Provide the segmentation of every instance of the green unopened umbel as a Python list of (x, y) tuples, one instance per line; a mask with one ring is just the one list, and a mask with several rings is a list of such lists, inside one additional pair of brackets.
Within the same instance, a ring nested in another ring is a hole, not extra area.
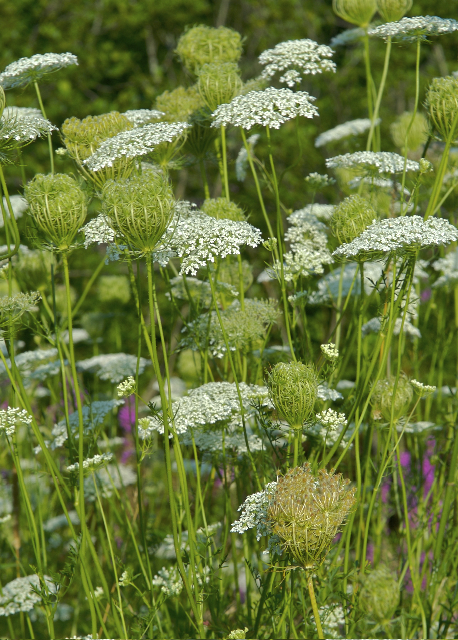
[(313, 410), (317, 395), (317, 376), (315, 368), (312, 364), (305, 364), (298, 362), (280, 363), (274, 366), (268, 377), (267, 382), (272, 402), (280, 416), (294, 429), (300, 429)]
[[(442, 137), (443, 139), (447, 139), (451, 135), (458, 109), (458, 79), (452, 76), (447, 76), (440, 78), (434, 78), (427, 92), (425, 106), (427, 107), (432, 125)], [(457, 128), (455, 124), (454, 138), (456, 138), (456, 132)]]
[(349, 243), (361, 234), (377, 217), (376, 212), (370, 204), (359, 195), (354, 195), (344, 199), (335, 209), (331, 221), (331, 227), (332, 231), (340, 243)]
[(231, 29), (224, 27), (213, 28), (205, 25), (200, 25), (190, 29), (180, 37), (176, 51), (186, 68), (196, 74), (204, 64), (213, 63), (219, 64), (229, 62), (236, 63), (240, 58), (242, 51), (242, 39), (239, 33)]
[(367, 27), (371, 20), (377, 9), (376, 0), (333, 0), (333, 10), (338, 16), (347, 21), (360, 27)]
[(405, 15), (411, 8), (414, 0), (376, 0), (377, 8), (378, 11), (382, 17), (386, 22), (393, 22), (398, 21), (405, 16)]
[(211, 63), (203, 65), (199, 71), (198, 82), (198, 87), (201, 98), (209, 109), (213, 112), (219, 105), (230, 103), (234, 97), (240, 93), (243, 84), (239, 74), (237, 63), (227, 62), (225, 63)]

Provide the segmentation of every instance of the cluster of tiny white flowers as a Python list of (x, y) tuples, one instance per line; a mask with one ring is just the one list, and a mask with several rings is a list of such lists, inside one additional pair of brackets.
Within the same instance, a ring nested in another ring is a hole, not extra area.
[[(325, 637), (329, 639), (341, 637), (342, 631), (345, 627), (345, 615), (342, 606), (338, 604), (323, 606), (319, 610), (319, 614), (323, 630)], [(316, 627), (315, 619), (311, 616), (311, 624)]]
[[(244, 145), (239, 152), (235, 163), (236, 175), (238, 181), (243, 182), (246, 177), (246, 169), (248, 161), (248, 154), (247, 150)], [(259, 134), (254, 134), (247, 139), (247, 144), (251, 153), (259, 138)]]
[(161, 118), (165, 114), (161, 111), (148, 109), (137, 109), (133, 110), (128, 110), (122, 114), (136, 127), (140, 127), (151, 122), (151, 120), (156, 120)]
[[(108, 380), (113, 383), (118, 383), (127, 377), (136, 375), (137, 366), (137, 357), (135, 356), (123, 353), (118, 353), (114, 354), (102, 354), (83, 360), (77, 362), (77, 368), (81, 371), (95, 372), (97, 376), (102, 380)], [(139, 374), (143, 373), (146, 366), (150, 364), (150, 360), (141, 357), (139, 361)]]
[(335, 389), (332, 389), (326, 381), (324, 381), (318, 385), (317, 392), (317, 398), (326, 401), (334, 401), (339, 400), (344, 398), (341, 393)]
[[(10, 616), (20, 612), (28, 612), (33, 610), (34, 606), (42, 600), (41, 596), (36, 593), (31, 587), (40, 588), (40, 581), (38, 575), (34, 574), (28, 576), (17, 578), (2, 587), (2, 595), (0, 595), (0, 616)], [(48, 591), (55, 594), (56, 588), (50, 577), (44, 576)]]
[(326, 166), (329, 168), (335, 168), (354, 169), (365, 168), (370, 172), (387, 173), (391, 174), (404, 172), (404, 165), (407, 171), (414, 171), (418, 172), (420, 169), (420, 164), (415, 161), (407, 159), (400, 155), (393, 152), (382, 152), (360, 151), (362, 152), (349, 153), (342, 155), (333, 157), (326, 160)]
[(120, 398), (129, 396), (136, 391), (136, 384), (135, 380), (131, 375), (127, 379), (122, 382), (117, 386), (118, 396)]
[(177, 568), (174, 566), (169, 568), (163, 567), (154, 577), (152, 583), (155, 586), (160, 587), (162, 592), (168, 596), (178, 596), (181, 592), (183, 588), (183, 583), (181, 577)]
[(267, 510), (276, 490), (277, 482), (271, 482), (266, 485), (262, 491), (249, 495), (238, 509), (241, 514), (240, 518), (232, 523), (230, 532), (242, 534), (251, 529), (256, 528), (256, 537), (258, 542), (263, 535), (269, 536), (271, 533), (271, 528), (267, 516)]
[(32, 422), (32, 416), (29, 415), (27, 411), (16, 408), (9, 407), (6, 409), (0, 409), (0, 432), (4, 431), (7, 436), (12, 436), (19, 425), (30, 425)]
[[(315, 141), (315, 147), (321, 147), (331, 142), (338, 141), (345, 138), (362, 134), (371, 127), (371, 120), (366, 118), (364, 119), (356, 119), (337, 126), (319, 135)], [(375, 127), (382, 121), (379, 117), (375, 122)]]
[(445, 245), (458, 239), (458, 230), (451, 223), (444, 219), (431, 217), (426, 220), (419, 216), (406, 216), (375, 221), (351, 242), (344, 244), (334, 251), (333, 255), (347, 258), (364, 257), (372, 253), (385, 253), (398, 252), (410, 248), (422, 248), (433, 246)]
[(428, 36), (436, 36), (451, 33), (458, 30), (458, 21), (451, 19), (446, 19), (435, 16), (418, 16), (416, 17), (404, 17), (400, 21), (383, 24), (368, 31), (369, 35), (383, 38), (386, 40), (390, 37), (400, 41), (414, 42), (420, 39), (425, 41)]
[(41, 115), (16, 115), (18, 114), (8, 115), (4, 114), (0, 120), (0, 140), (6, 141), (9, 146), (15, 146), (20, 147), (28, 144), (38, 138), (58, 129)]
[(325, 357), (328, 359), (332, 361), (337, 360), (339, 356), (339, 351), (336, 346), (336, 345), (332, 343), (327, 343), (329, 344), (322, 344), (321, 346), (321, 350)]
[(296, 217), (301, 218), (305, 221), (311, 222), (313, 217), (323, 221), (328, 222), (331, 218), (333, 214), (335, 209), (335, 205), (327, 205), (316, 203), (310, 204), (301, 209), (297, 210), (291, 214), (288, 218), (292, 220)]
[[(421, 338), (421, 331), (409, 320), (406, 318), (402, 324), (402, 318), (396, 318), (393, 330), (393, 335), (399, 335), (402, 327), (405, 335), (415, 338)], [(374, 317), (364, 324), (362, 325), (361, 332), (363, 337), (371, 333), (379, 333), (382, 326), (382, 322), (378, 317)]]
[[(27, 209), (29, 205), (26, 199), (19, 195), (9, 195), (10, 202), (13, 212), (15, 219), (20, 218)], [(6, 197), (3, 197), (3, 205), (7, 211), (7, 215), (9, 215), (9, 209), (7, 205)], [(0, 210), (0, 228), (4, 228), (4, 224), (3, 215)]]
[[(361, 183), (365, 184), (371, 187), (377, 187), (391, 190), (395, 190), (397, 192), (402, 192), (402, 184), (393, 180), (389, 179), (378, 178), (374, 176), (366, 177), (357, 176), (348, 182), (348, 186), (353, 189), (359, 187)], [(404, 195), (410, 196), (410, 191), (404, 186)]]
[(343, 46), (354, 43), (364, 37), (366, 33), (365, 29), (359, 27), (355, 27), (357, 28), (348, 29), (333, 37), (330, 42), (331, 47), (339, 46)]
[(434, 393), (436, 390), (436, 386), (430, 385), (426, 385), (420, 382), (415, 379), (411, 379), (410, 382), (419, 395), (424, 396)]
[(312, 103), (315, 99), (306, 92), (300, 91), (294, 92), (289, 89), (276, 89), (271, 87), (262, 91), (252, 91), (245, 95), (236, 96), (229, 104), (221, 104), (213, 114), (213, 127), (217, 127), (230, 125), (239, 126), (244, 129), (249, 130), (256, 125), (279, 129), (283, 123), (298, 116), (310, 118), (318, 115), (318, 110)]
[(314, 74), (325, 72), (336, 72), (336, 66), (334, 62), (330, 60), (334, 52), (331, 48), (325, 45), (319, 45), (315, 41), (308, 39), (302, 39), (300, 40), (291, 40), (280, 43), (273, 48), (265, 51), (259, 56), (259, 63), (265, 67), (261, 75), (262, 78), (269, 79), (273, 77), (276, 72), (287, 72), (280, 78), (280, 82), (286, 83), (290, 88), (303, 79), (297, 69), (304, 74)]
[[(39, 349), (32, 351), (26, 351), (17, 355), (15, 359), (15, 363), (24, 377), (30, 376), (33, 370), (41, 363), (57, 357), (58, 353), (57, 349), (51, 348), (53, 349)], [(0, 378), (7, 373), (2, 361), (0, 364)], [(8, 366), (12, 366), (8, 358), (7, 362)]]
[(94, 154), (84, 161), (87, 168), (93, 171), (98, 171), (108, 167), (112, 167), (116, 160), (123, 158), (131, 159), (139, 156), (143, 156), (149, 154), (159, 145), (165, 142), (172, 142), (186, 130), (190, 125), (183, 122), (176, 123), (158, 123), (150, 124), (127, 131), (122, 132), (102, 142)]
[[(88, 458), (83, 461), (83, 469), (89, 471), (93, 471), (102, 467), (106, 466), (113, 458), (113, 453), (105, 453), (103, 454), (96, 454), (93, 458)], [(79, 470), (79, 463), (75, 461), (75, 463), (67, 467), (67, 471), (75, 471)]]
[(84, 245), (86, 249), (92, 244), (109, 244), (114, 242), (116, 235), (114, 231), (110, 226), (107, 219), (103, 214), (99, 214), (79, 230), (84, 233), (85, 238)]
[(442, 272), (442, 274), (432, 286), (435, 288), (447, 285), (454, 285), (458, 280), (458, 250), (454, 249), (443, 258), (436, 260), (432, 265), (434, 270)]
[(123, 587), (128, 586), (131, 582), (131, 578), (128, 571), (124, 571), (121, 576), (119, 580), (119, 586)]
[(316, 172), (312, 172), (305, 178), (305, 182), (310, 186), (310, 188), (318, 190), (328, 186), (331, 186), (336, 183), (335, 179), (326, 174), (320, 174)]
[[(305, 429), (306, 433), (325, 442), (326, 446), (331, 447), (337, 442), (343, 429), (347, 424), (346, 416), (342, 413), (338, 413), (332, 409), (328, 409), (316, 414), (316, 423), (309, 425), (307, 425)], [(343, 438), (340, 446), (344, 447), (350, 436), (348, 430), (344, 438)]]
[(5, 68), (4, 72), (0, 74), (0, 84), (4, 89), (8, 89), (24, 87), (32, 81), (36, 81), (45, 75), (71, 65), (79, 64), (76, 56), (68, 52), (61, 54), (52, 53), (40, 54), (36, 54), (28, 58), (24, 57), (12, 63)]
[(332, 409), (324, 410), (316, 415), (316, 419), (324, 428), (328, 432), (340, 432), (341, 430), (347, 423), (346, 417), (344, 413), (338, 413)]
[(208, 262), (214, 263), (216, 257), (224, 258), (230, 255), (240, 255), (240, 246), (247, 245), (254, 248), (259, 245), (262, 239), (260, 230), (246, 222), (240, 222), (227, 219), (219, 219), (213, 218), (200, 212), (196, 212), (191, 215), (181, 217), (173, 229), (173, 222), (169, 228), (170, 239), (165, 241), (182, 261), (180, 274), (187, 274), (196, 275), (199, 268), (206, 266)]

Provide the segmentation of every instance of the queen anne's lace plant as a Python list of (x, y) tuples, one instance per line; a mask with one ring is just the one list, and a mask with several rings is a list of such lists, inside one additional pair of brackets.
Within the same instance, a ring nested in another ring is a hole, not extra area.
[[(20, 218), (27, 209), (29, 205), (26, 199), (19, 195), (9, 195), (11, 205), (15, 219)], [(4, 228), (4, 224), (3, 215), (0, 210), (0, 228)], [(7, 208), (6, 198), (4, 196), (3, 201), (4, 208)], [(8, 213), (9, 215), (9, 208)]]
[[(414, 338), (421, 338), (421, 332), (411, 321), (407, 319), (402, 324), (402, 318), (397, 318), (393, 330), (394, 335), (399, 335), (401, 330), (401, 325), (403, 328), (403, 333), (407, 336)], [(361, 331), (363, 337), (371, 333), (379, 333), (382, 327), (382, 323), (379, 317), (375, 317), (362, 325)]]
[[(389, 179), (378, 178), (373, 176), (368, 176), (364, 177), (358, 176), (353, 178), (348, 182), (348, 186), (353, 189), (359, 187), (361, 183), (368, 186), (372, 190), (374, 186), (382, 189), (386, 189), (400, 193), (402, 190), (402, 184), (393, 180)], [(410, 191), (404, 186), (404, 195), (408, 197), (410, 196)]]
[(368, 30), (369, 35), (383, 38), (386, 40), (390, 37), (397, 41), (412, 42), (419, 40), (427, 40), (428, 36), (436, 36), (451, 33), (458, 30), (458, 21), (451, 19), (446, 19), (435, 16), (418, 16), (414, 17), (405, 17), (396, 22), (390, 22)]
[(232, 523), (231, 528), (231, 533), (237, 533), (242, 534), (251, 529), (256, 529), (256, 537), (258, 541), (264, 536), (270, 537), (269, 544), (270, 549), (272, 541), (278, 553), (279, 549), (278, 545), (279, 541), (278, 537), (272, 535), (271, 525), (267, 516), (268, 508), (273, 498), (277, 486), (277, 482), (272, 482), (267, 484), (262, 491), (249, 495), (238, 509), (241, 514), (238, 520)]
[[(113, 453), (104, 453), (102, 454), (98, 454), (91, 458), (83, 459), (83, 467), (84, 471), (90, 473), (101, 468), (106, 466), (113, 458)], [(79, 462), (75, 462), (74, 464), (67, 466), (67, 471), (79, 471)]]
[[(315, 140), (315, 147), (320, 147), (332, 142), (338, 141), (345, 138), (362, 134), (371, 128), (371, 119), (355, 119), (335, 127), (319, 135)], [(376, 126), (380, 124), (381, 120), (379, 117), (375, 123)]]
[(303, 91), (294, 92), (289, 89), (276, 89), (271, 87), (261, 91), (252, 91), (244, 95), (237, 96), (228, 104), (223, 104), (218, 107), (213, 114), (213, 127), (233, 125), (248, 130), (257, 125), (278, 129), (285, 122), (298, 116), (310, 118), (318, 115), (318, 109), (311, 103), (316, 99)]
[[(310, 425), (306, 425), (305, 429), (305, 433), (310, 435), (323, 441), (327, 447), (333, 447), (339, 438), (342, 431), (346, 426), (347, 422), (345, 414), (337, 412), (331, 409), (327, 409), (317, 414), (315, 423)], [(341, 442), (341, 447), (345, 446), (351, 434), (347, 431)]]
[(432, 263), (433, 270), (443, 273), (432, 286), (435, 288), (449, 285), (454, 286), (458, 280), (458, 250), (456, 249), (447, 254), (444, 258), (441, 258)]
[(324, 401), (334, 401), (343, 399), (342, 394), (338, 391), (329, 387), (329, 384), (325, 381), (318, 385), (317, 392), (317, 398)]
[(331, 168), (356, 169), (363, 169), (370, 173), (377, 173), (381, 174), (386, 173), (390, 174), (401, 173), (404, 171), (404, 166), (406, 166), (406, 171), (420, 171), (420, 164), (415, 161), (407, 159), (400, 155), (392, 152), (380, 152), (362, 151), (333, 157), (326, 160), (326, 167)]
[(7, 409), (0, 409), (0, 433), (4, 431), (7, 436), (12, 436), (15, 432), (17, 427), (23, 425), (30, 425), (32, 422), (32, 416), (30, 416), (26, 410), (22, 410), (18, 408), (7, 407)]
[[(115, 354), (103, 354), (76, 362), (78, 370), (86, 372), (94, 372), (102, 380), (108, 380), (113, 383), (118, 383), (127, 377), (136, 375), (137, 365), (137, 357), (135, 356), (123, 353)], [(143, 373), (146, 366), (150, 364), (150, 360), (144, 358), (140, 358), (139, 363), (139, 374)]]
[(420, 382), (415, 379), (411, 379), (410, 382), (416, 392), (421, 396), (426, 396), (431, 394), (435, 392), (436, 390), (436, 386), (430, 385), (426, 385)]
[(380, 256), (390, 253), (402, 253), (406, 251), (435, 246), (445, 245), (458, 239), (458, 230), (445, 219), (431, 217), (425, 220), (419, 216), (402, 216), (404, 217), (393, 218), (375, 221), (359, 236), (349, 243), (343, 244), (334, 251), (333, 255), (352, 259), (365, 260), (373, 256)]
[(15, 149), (23, 147), (29, 144), (38, 138), (49, 134), (58, 128), (53, 125), (41, 115), (17, 113), (4, 113), (0, 119), (0, 161), (5, 162), (9, 160), (8, 153)]
[(315, 41), (308, 39), (302, 39), (300, 40), (291, 40), (280, 43), (273, 48), (265, 51), (259, 57), (259, 61), (261, 65), (265, 67), (261, 75), (262, 78), (270, 79), (278, 72), (287, 72), (280, 78), (280, 82), (285, 83), (290, 87), (293, 87), (302, 80), (301, 73), (305, 75), (310, 74), (314, 75), (320, 73), (329, 71), (336, 72), (336, 64), (330, 60), (334, 52), (331, 48), (325, 45), (319, 45)]
[(339, 356), (339, 351), (334, 343), (330, 343), (326, 344), (322, 344), (321, 346), (321, 350), (326, 359), (333, 361), (337, 360)]
[(78, 61), (76, 56), (68, 52), (60, 54), (53, 53), (36, 54), (29, 58), (24, 57), (8, 65), (0, 76), (0, 84), (5, 90), (8, 89), (24, 87), (30, 83), (40, 80), (43, 76), (71, 65), (77, 65)]
[[(239, 152), (235, 163), (236, 175), (238, 181), (243, 182), (246, 177), (246, 170), (248, 162), (248, 154), (247, 150), (244, 145)], [(259, 138), (259, 134), (252, 134), (247, 140), (247, 144), (251, 152), (252, 152)]]
[(117, 386), (118, 396), (120, 398), (124, 397), (128, 397), (136, 391), (136, 383), (134, 377), (130, 376), (122, 382)]
[(333, 37), (330, 42), (331, 47), (342, 46), (355, 43), (363, 38), (366, 34), (366, 30), (360, 27), (355, 27), (357, 28), (348, 29)]
[(135, 128), (141, 127), (144, 125), (151, 123), (152, 120), (157, 120), (166, 114), (161, 111), (157, 110), (145, 109), (138, 109), (134, 110), (128, 110), (122, 114), (133, 124)]
[(137, 157), (146, 155), (154, 151), (156, 147), (165, 142), (172, 142), (186, 130), (190, 126), (186, 123), (182, 122), (180, 123), (160, 123), (148, 124), (128, 131), (124, 131), (102, 142), (96, 151), (88, 159), (84, 161), (84, 165), (92, 171), (98, 171), (112, 166), (117, 159), (122, 158), (131, 159)]
[(335, 205), (328, 205), (316, 203), (307, 205), (303, 208), (295, 211), (288, 217), (289, 221), (293, 222), (297, 219), (312, 223), (317, 219), (325, 222), (329, 222), (335, 210)]
[[(37, 574), (17, 578), (2, 587), (2, 595), (0, 595), (0, 616), (10, 616), (20, 612), (28, 612), (32, 611), (35, 605), (41, 602), (42, 598), (34, 591), (32, 587), (40, 589), (40, 580)], [(49, 593), (56, 593), (56, 587), (51, 578), (45, 575), (44, 580)]]
[(176, 565), (169, 568), (164, 567), (153, 577), (152, 584), (157, 587), (160, 587), (162, 592), (168, 597), (181, 595), (180, 594), (183, 588), (183, 583)]
[(109, 225), (106, 217), (104, 214), (100, 214), (94, 218), (79, 230), (84, 233), (85, 238), (84, 245), (86, 249), (92, 244), (110, 244), (114, 242), (116, 235), (113, 229)]

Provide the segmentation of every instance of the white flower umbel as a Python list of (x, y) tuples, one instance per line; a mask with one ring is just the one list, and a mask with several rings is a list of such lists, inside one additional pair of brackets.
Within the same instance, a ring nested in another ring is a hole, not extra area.
[(36, 54), (29, 58), (24, 57), (12, 63), (5, 68), (4, 72), (0, 74), (0, 85), (5, 89), (20, 88), (28, 85), (29, 83), (40, 80), (43, 76), (71, 65), (78, 65), (78, 60), (76, 56), (68, 52), (60, 54), (53, 53)]
[(436, 386), (430, 385), (426, 385), (420, 382), (415, 379), (411, 379), (410, 382), (414, 389), (421, 397), (429, 395), (435, 392), (436, 390)]
[(326, 222), (330, 221), (335, 209), (335, 205), (328, 205), (316, 203), (307, 205), (303, 208), (295, 211), (288, 217), (288, 221), (295, 221), (296, 218), (312, 223), (314, 218)]
[[(123, 353), (118, 353), (114, 354), (103, 354), (84, 360), (77, 362), (77, 369), (84, 372), (88, 371), (93, 372), (102, 380), (108, 380), (113, 383), (118, 383), (127, 377), (136, 375), (137, 363), (137, 357), (135, 356)], [(146, 366), (150, 364), (150, 360), (144, 358), (140, 358), (139, 363), (139, 374), (143, 373)]]
[(137, 109), (135, 110), (128, 110), (122, 114), (136, 127), (141, 127), (147, 124), (151, 123), (152, 120), (157, 120), (161, 118), (165, 114), (161, 111), (148, 109)]
[[(369, 173), (390, 174), (401, 173), (404, 171), (405, 159), (403, 156), (392, 152), (379, 152), (363, 151), (361, 152), (349, 153), (342, 155), (333, 157), (326, 160), (326, 167), (331, 168), (356, 169), (364, 169)], [(420, 163), (408, 159), (406, 162), (406, 171), (420, 171)]]
[(10, 106), (5, 108), (3, 112), (3, 117), (7, 118), (14, 117), (19, 119), (24, 116), (31, 117), (43, 118), (41, 110), (37, 108), (24, 107)]
[(12, 436), (15, 432), (17, 427), (23, 425), (30, 425), (32, 422), (32, 416), (30, 416), (26, 410), (22, 410), (18, 408), (7, 407), (6, 409), (0, 409), (0, 434), (3, 430), (7, 436)]
[[(83, 467), (84, 471), (89, 473), (105, 467), (108, 463), (112, 461), (113, 457), (113, 453), (106, 453), (102, 454), (98, 454), (91, 458), (87, 458), (86, 460), (83, 460)], [(75, 462), (74, 464), (68, 466), (66, 470), (70, 472), (79, 470), (79, 463)]]
[[(248, 162), (248, 153), (244, 145), (239, 152), (235, 163), (236, 175), (238, 181), (243, 182), (246, 177), (246, 169)], [(254, 134), (247, 139), (247, 144), (251, 153), (259, 138), (259, 134)]]
[(312, 104), (315, 98), (302, 91), (294, 92), (289, 89), (281, 89), (269, 88), (262, 91), (253, 91), (235, 98), (228, 104), (223, 104), (218, 107), (213, 114), (213, 127), (233, 125), (248, 130), (257, 125), (278, 129), (285, 122), (298, 116), (312, 118), (318, 115), (318, 109)]
[(408, 250), (412, 250), (435, 246), (445, 245), (458, 239), (458, 229), (444, 219), (431, 217), (426, 220), (419, 216), (406, 216), (393, 218), (375, 221), (356, 238), (352, 242), (340, 245), (332, 255), (342, 257), (361, 260), (367, 259), (371, 256), (383, 255), (390, 253), (402, 253)]
[(122, 382), (117, 386), (118, 396), (120, 398), (129, 396), (136, 391), (136, 384), (135, 380), (131, 375), (127, 379)]
[[(359, 187), (361, 183), (368, 186), (371, 190), (375, 187), (386, 189), (400, 193), (402, 190), (402, 184), (393, 180), (389, 179), (378, 178), (373, 176), (369, 177), (364, 177), (358, 176), (348, 181), (348, 186), (353, 189)], [(404, 195), (408, 197), (410, 196), (410, 191), (404, 187)]]
[(29, 144), (38, 138), (46, 135), (57, 129), (53, 124), (41, 116), (31, 115), (23, 115), (19, 116), (15, 114), (7, 115), (3, 114), (0, 120), (0, 151), (23, 147)]
[(94, 154), (83, 162), (91, 171), (98, 171), (108, 167), (112, 167), (116, 160), (123, 158), (131, 159), (137, 157), (146, 155), (152, 152), (156, 147), (165, 142), (172, 142), (186, 130), (190, 125), (183, 122), (177, 123), (158, 123), (150, 124), (127, 131), (124, 131), (102, 142)]
[[(11, 205), (15, 219), (22, 217), (23, 213), (27, 210), (29, 205), (26, 199), (19, 195), (10, 195), (10, 201)], [(3, 215), (0, 210), (0, 228), (4, 228), (4, 224)], [(7, 211), (7, 215), (9, 215), (9, 210), (7, 206), (7, 202), (5, 197), (3, 197), (3, 205)]]
[(259, 56), (259, 61), (261, 65), (265, 67), (261, 75), (262, 78), (270, 79), (278, 72), (287, 72), (280, 78), (280, 82), (285, 83), (290, 87), (294, 87), (294, 85), (302, 80), (301, 73), (304, 75), (326, 72), (336, 72), (336, 64), (331, 59), (334, 53), (331, 48), (325, 45), (320, 45), (314, 41), (309, 39), (302, 39), (300, 40), (291, 40), (280, 43), (273, 48), (265, 51)]
[[(34, 574), (28, 576), (17, 578), (2, 587), (2, 595), (0, 595), (0, 616), (10, 616), (22, 612), (28, 612), (32, 611), (35, 605), (41, 602), (42, 598), (31, 587), (40, 588), (40, 581), (38, 575)], [(52, 593), (56, 593), (56, 587), (51, 578), (45, 575), (44, 578), (48, 592)]]
[[(355, 119), (335, 127), (319, 135), (315, 140), (315, 147), (320, 147), (332, 142), (338, 141), (345, 138), (362, 134), (371, 128), (371, 119)], [(380, 124), (381, 120), (379, 117), (375, 123), (376, 126)]]
[(451, 19), (446, 19), (435, 16), (418, 16), (414, 17), (405, 17), (398, 21), (387, 23), (371, 29), (367, 32), (371, 36), (380, 37), (386, 40), (390, 37), (396, 41), (415, 42), (418, 40), (425, 40), (430, 36), (436, 36), (451, 33), (458, 30), (458, 21)]
[[(342, 431), (347, 426), (347, 420), (345, 414), (337, 412), (331, 409), (327, 409), (317, 414), (315, 423), (305, 427), (305, 432), (310, 435), (323, 441), (328, 447), (332, 447), (338, 440)], [(341, 443), (341, 447), (344, 447), (350, 436), (347, 432)]]
[(449, 285), (454, 286), (458, 281), (458, 250), (454, 249), (443, 258), (437, 259), (432, 265), (433, 269), (442, 273), (442, 274), (432, 286), (435, 288)]
[(157, 587), (160, 587), (162, 592), (169, 597), (174, 596), (178, 596), (181, 592), (183, 588), (183, 583), (176, 565), (169, 568), (164, 567), (153, 577), (152, 584)]
[(105, 215), (100, 214), (93, 219), (79, 230), (84, 233), (85, 238), (84, 245), (86, 249), (92, 244), (109, 244), (113, 243), (116, 237), (116, 232), (111, 228)]
[(331, 47), (339, 46), (343, 46), (357, 42), (363, 38), (366, 34), (366, 30), (360, 27), (355, 27), (357, 28), (347, 29), (331, 39), (330, 43)]
[[(402, 318), (397, 318), (393, 330), (393, 335), (399, 335), (401, 330), (401, 325), (403, 328), (403, 333), (407, 336), (414, 338), (421, 338), (421, 331), (407, 319), (402, 324)], [(377, 317), (375, 317), (362, 325), (361, 332), (363, 337), (371, 333), (379, 333), (382, 326), (382, 321)]]
[(322, 344), (321, 346), (321, 350), (326, 359), (333, 361), (337, 360), (339, 356), (339, 351), (336, 346), (336, 345), (332, 343), (327, 343), (329, 344)]
[(180, 273), (196, 275), (199, 268), (205, 266), (209, 263), (214, 263), (216, 257), (224, 258), (230, 255), (239, 255), (241, 246), (246, 245), (254, 248), (262, 242), (261, 231), (246, 222), (240, 222), (227, 219), (216, 219), (199, 212), (195, 212), (188, 216), (181, 217), (174, 227), (173, 221), (169, 228), (169, 240), (165, 240), (164, 244), (174, 251), (182, 260)]
[(275, 493), (277, 482), (271, 482), (266, 485), (262, 491), (249, 495), (244, 502), (238, 509), (241, 514), (239, 519), (232, 523), (230, 532), (242, 534), (251, 529), (256, 528), (256, 537), (258, 542), (263, 535), (269, 536), (271, 533), (271, 526), (267, 517), (267, 511), (270, 503)]

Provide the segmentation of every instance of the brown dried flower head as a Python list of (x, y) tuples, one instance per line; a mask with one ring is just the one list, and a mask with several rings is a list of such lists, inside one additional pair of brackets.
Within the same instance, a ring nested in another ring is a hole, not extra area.
[(297, 563), (305, 569), (313, 569), (323, 562), (337, 533), (356, 503), (355, 493), (357, 489), (348, 487), (350, 480), (343, 478), (341, 474), (335, 475), (333, 469), (329, 472), (321, 468), (316, 476), (312, 473), (310, 464), (306, 463), (301, 467), (294, 468), (278, 479), (274, 496), (269, 506), (267, 514), (273, 533), (279, 536), (283, 549), (291, 554)]

